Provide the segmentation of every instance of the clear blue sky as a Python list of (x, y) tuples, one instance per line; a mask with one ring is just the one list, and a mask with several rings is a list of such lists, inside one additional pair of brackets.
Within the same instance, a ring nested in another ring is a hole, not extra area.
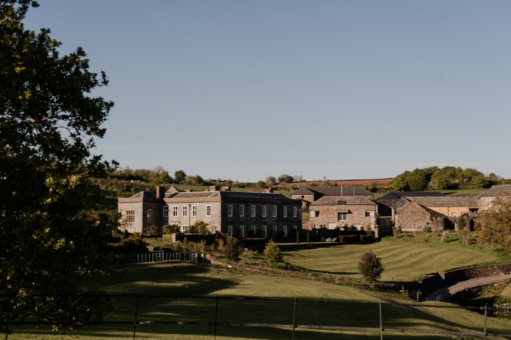
[(244, 181), (255, 181), (284, 173), (303, 176), (309, 180), (323, 178), (336, 179), (392, 177), (404, 171), (433, 165), (474, 167), (481, 171), (511, 178), (510, 139), (511, 115), (511, 1), (430, 0), (418, 1), (284, 1), (213, 1), (43, 0), (40, 7), (30, 11), (26, 23), (29, 29), (51, 28), (53, 37), (63, 43), (62, 50), (65, 54), (81, 46), (88, 54), (92, 71), (106, 71), (111, 85), (94, 92), (116, 103), (106, 124), (107, 133), (95, 152), (132, 168), (151, 168), (160, 165), (171, 171), (182, 169), (188, 174)]

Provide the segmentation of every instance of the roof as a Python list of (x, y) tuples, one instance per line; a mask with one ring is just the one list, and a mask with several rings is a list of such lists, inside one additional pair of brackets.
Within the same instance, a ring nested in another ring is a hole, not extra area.
[(265, 193), (250, 192), (230, 191), (222, 191), (217, 193), (219, 193), (222, 201), (229, 202), (240, 202), (238, 201), (254, 203), (261, 202), (277, 203), (286, 204), (301, 205), (301, 202), (287, 197), (281, 194)]
[(381, 196), (379, 199), (398, 199), (402, 197), (431, 197), (446, 196), (442, 193), (440, 192), (431, 192), (411, 191), (400, 191), (396, 192), (388, 192)]
[(404, 198), (402, 198), (395, 201), (394, 202), (392, 206), (395, 209), (396, 213), (397, 214), (398, 214), (412, 204), (412, 202)]
[(366, 197), (354, 196), (345, 196), (341, 197), (329, 196), (325, 196), (312, 203), (311, 202), (311, 206), (336, 205), (376, 205), (376, 203), (370, 199)]
[(445, 196), (443, 197), (408, 197), (407, 199), (411, 201), (415, 202), (422, 206), (429, 207), (462, 207), (477, 208), (478, 206), (477, 200), (473, 197), (467, 197)]
[(366, 190), (359, 186), (333, 186), (329, 187), (302, 187), (291, 194), (294, 195), (306, 195), (317, 194), (321, 196), (362, 196), (366, 195), (368, 196), (372, 196), (372, 194)]
[(483, 192), (476, 196), (477, 199), (487, 197), (495, 197), (502, 193), (511, 194), (511, 186), (510, 184), (507, 184), (503, 185), (494, 185), (489, 189)]

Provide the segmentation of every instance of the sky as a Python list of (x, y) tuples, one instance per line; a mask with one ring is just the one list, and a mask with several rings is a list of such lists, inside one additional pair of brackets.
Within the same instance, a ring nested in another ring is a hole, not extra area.
[(41, 7), (30, 10), (25, 23), (27, 29), (51, 28), (52, 37), (62, 42), (61, 53), (70, 53), (80, 46), (87, 52), (92, 72), (105, 71), (110, 80), (109, 86), (95, 90), (92, 94), (116, 102), (105, 125), (107, 132), (93, 153), (134, 169), (161, 166), (171, 172), (181, 169), (190, 175), (255, 182), (271, 175), (300, 175), (307, 179), (364, 179), (393, 177), (404, 171), (431, 166), (462, 166), (511, 178), (510, 136), (511, 116), (511, 1), (432, 0), (344, 1), (259, 0), (255, 1), (221, 0), (217, 1), (39, 0)]

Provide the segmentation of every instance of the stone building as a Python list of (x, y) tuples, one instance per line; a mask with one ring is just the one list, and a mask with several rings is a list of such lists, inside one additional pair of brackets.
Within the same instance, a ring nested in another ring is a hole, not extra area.
[(508, 185), (494, 185), (488, 190), (483, 192), (476, 196), (478, 203), (480, 211), (483, 211), (488, 209), (497, 196), (502, 195), (511, 196), (511, 185), (507, 184)]
[(310, 219), (307, 225), (311, 228), (323, 228), (332, 229), (344, 227), (354, 227), (359, 230), (363, 228), (366, 230), (376, 230), (376, 225), (377, 203), (366, 197), (344, 196), (346, 197), (330, 196), (326, 196), (310, 204)]
[(289, 235), (294, 230), (300, 230), (302, 224), (301, 203), (279, 194), (268, 193), (236, 192), (225, 186), (223, 192), (212, 186), (209, 191), (199, 192), (179, 192), (173, 188), (165, 193), (164, 187), (157, 187), (155, 191), (145, 191), (128, 198), (118, 198), (118, 210), (121, 215), (121, 228), (130, 232), (142, 232), (152, 225), (159, 227), (170, 224), (179, 225), (182, 232), (186, 232), (188, 227), (199, 221), (206, 222), (211, 232), (229, 233), (234, 236), (247, 237), (255, 235), (267, 238), (279, 233), (285, 237)]
[(373, 198), (373, 195), (369, 192), (361, 187), (357, 186), (341, 186), (335, 187), (301, 187), (292, 193), (291, 196), (292, 199), (301, 200), (304, 206), (309, 206), (312, 202), (316, 201), (325, 196), (355, 196), (362, 197)]

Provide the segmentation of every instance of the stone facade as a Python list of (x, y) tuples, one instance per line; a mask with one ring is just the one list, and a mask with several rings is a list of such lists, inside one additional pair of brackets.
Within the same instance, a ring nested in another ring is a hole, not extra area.
[(422, 228), (427, 225), (430, 225), (431, 221), (430, 215), (428, 211), (427, 211), (417, 203), (412, 202), (405, 207), (405, 208), (395, 215), (395, 226), (400, 227), (404, 231), (422, 231)]
[(323, 227), (330, 229), (340, 228), (345, 226), (350, 227), (354, 227), (358, 229), (372, 230), (376, 230), (376, 224), (377, 204), (373, 201), (365, 197), (324, 197), (310, 205), (310, 214), (309, 227), (318, 229)]
[(212, 191), (200, 192), (177, 192), (173, 190), (166, 192), (162, 192), (162, 187), (157, 187), (156, 192), (141, 192), (129, 198), (119, 198), (118, 210), (121, 215), (121, 229), (141, 233), (146, 231), (149, 226), (154, 225), (161, 229), (163, 225), (172, 224), (179, 225), (182, 232), (186, 232), (189, 226), (201, 221), (206, 223), (211, 232), (229, 233), (234, 236), (243, 237), (255, 236), (271, 237), (278, 233), (283, 236), (290, 236), (293, 230), (300, 230), (302, 226), (302, 220), (301, 203), (279, 194), (267, 193), (236, 192), (228, 190), (220, 191), (213, 187)]

